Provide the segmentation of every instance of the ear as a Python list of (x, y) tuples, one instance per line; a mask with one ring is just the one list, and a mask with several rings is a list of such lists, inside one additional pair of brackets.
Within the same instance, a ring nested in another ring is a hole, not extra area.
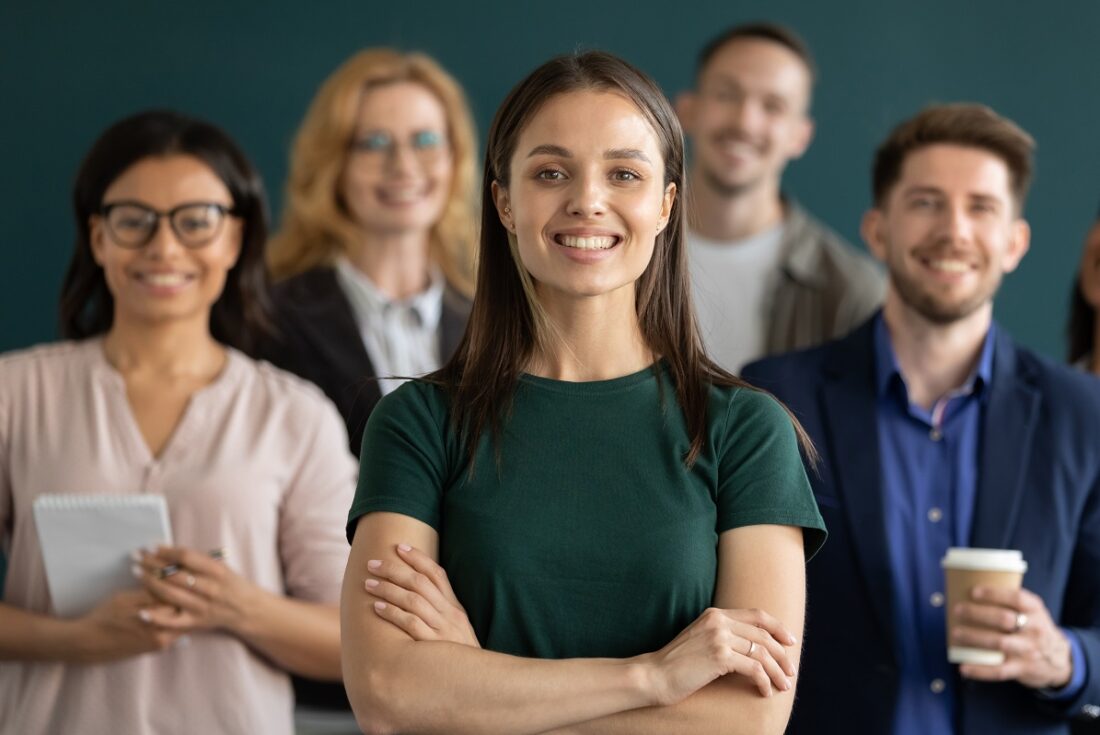
[(491, 190), (498, 217), (506, 230), (511, 233), (515, 233), (514, 214), (511, 210), (510, 197), (507, 189), (495, 180), (491, 183)]
[(230, 268), (234, 267), (237, 263), (243, 249), (243, 241), (245, 224), (243, 220), (233, 218), (230, 222), (232, 228), (228, 234), (230, 238), (227, 249), (227, 256)]
[(1013, 221), (1009, 245), (1003, 260), (1003, 269), (1005, 273), (1011, 273), (1016, 269), (1029, 248), (1031, 231), (1030, 226), (1025, 219), (1020, 218)]
[(103, 267), (106, 234), (104, 221), (101, 215), (91, 215), (88, 220), (89, 234), (89, 244), (93, 259), (99, 267)]
[(658, 222), (657, 234), (660, 234), (667, 226), (676, 197), (677, 193), (676, 183), (670, 182), (666, 187), (663, 196), (660, 218)]
[(794, 132), (790, 155), (792, 159), (797, 159), (804, 155), (812, 142), (815, 131), (815, 121), (806, 114), (796, 125), (796, 129)]
[(887, 245), (883, 231), (885, 224), (883, 212), (877, 208), (872, 208), (863, 215), (860, 230), (862, 238), (870, 251), (879, 261), (885, 262)]
[(674, 108), (684, 131), (688, 133), (693, 132), (698, 98), (694, 92), (686, 91), (678, 94), (674, 103)]

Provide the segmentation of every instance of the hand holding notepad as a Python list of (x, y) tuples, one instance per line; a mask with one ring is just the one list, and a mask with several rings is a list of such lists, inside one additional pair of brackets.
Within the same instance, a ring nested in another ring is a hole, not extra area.
[(131, 554), (139, 548), (151, 548), (172, 542), (165, 498), (155, 495), (42, 495), (35, 500), (33, 510), (54, 610), (60, 617), (76, 617), (84, 614), (112, 593), (140, 586), (131, 571)]

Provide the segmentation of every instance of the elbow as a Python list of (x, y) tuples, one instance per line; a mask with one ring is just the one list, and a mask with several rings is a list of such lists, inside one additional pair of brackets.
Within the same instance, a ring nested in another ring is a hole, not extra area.
[[(389, 686), (392, 679), (374, 666), (370, 666), (356, 676), (345, 679), (348, 697), (358, 726), (365, 735), (395, 735), (408, 729), (400, 716), (398, 699), (400, 695), (393, 691), (394, 687)], [(351, 672), (345, 672), (346, 677)]]

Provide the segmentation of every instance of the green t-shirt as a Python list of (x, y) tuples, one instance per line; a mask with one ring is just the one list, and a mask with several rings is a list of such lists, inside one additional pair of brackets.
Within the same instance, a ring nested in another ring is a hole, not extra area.
[(726, 530), (755, 523), (803, 526), (807, 559), (825, 540), (824, 525), (812, 495), (790, 420), (774, 398), (748, 389), (711, 388), (708, 409), (708, 441), (691, 470), (682, 462), (691, 444), (667, 369), (662, 366), (612, 380), (574, 383), (523, 375), (501, 438), (500, 465), (488, 436), (481, 438), (472, 479), (462, 446), (449, 424), (448, 399), (440, 387), (411, 381), (381, 400), (369, 419), (364, 438), (359, 482), (349, 519), (349, 539), (360, 516), (373, 511), (397, 512), (426, 522), (440, 534), (440, 559), (483, 647), (501, 652), (537, 658), (627, 657), (662, 648), (711, 604), (715, 586), (718, 535)]

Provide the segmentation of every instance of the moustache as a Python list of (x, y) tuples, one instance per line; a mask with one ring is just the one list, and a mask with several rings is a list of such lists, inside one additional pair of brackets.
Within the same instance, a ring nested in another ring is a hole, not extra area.
[(733, 142), (746, 144), (761, 152), (766, 148), (764, 141), (753, 137), (741, 130), (736, 128), (727, 128), (716, 132), (711, 137), (712, 141), (719, 144), (733, 143)]

